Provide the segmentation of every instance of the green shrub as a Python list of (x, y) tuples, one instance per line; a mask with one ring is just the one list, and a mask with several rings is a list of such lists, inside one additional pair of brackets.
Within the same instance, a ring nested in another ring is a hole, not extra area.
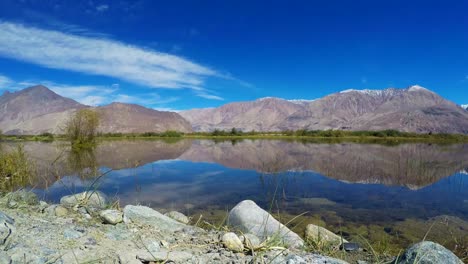
[(33, 162), (28, 158), (24, 150), (23, 146), (19, 145), (16, 149), (9, 151), (3, 150), (5, 149), (0, 149), (0, 189), (10, 191), (16, 188), (25, 186), (31, 183), (33, 178), (35, 175), (35, 166)]

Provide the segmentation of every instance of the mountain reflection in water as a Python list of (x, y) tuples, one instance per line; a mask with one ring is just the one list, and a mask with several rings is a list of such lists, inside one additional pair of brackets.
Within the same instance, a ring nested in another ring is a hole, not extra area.
[[(143, 204), (162, 210), (174, 209), (190, 215), (204, 214), (205, 219), (223, 219), (226, 211), (242, 200), (251, 199), (264, 208), (269, 208), (273, 201), (276, 210), (289, 217), (307, 212), (305, 223), (312, 221), (335, 230), (343, 229), (350, 234), (365, 234), (366, 239), (380, 241), (382, 235), (402, 247), (422, 238), (430, 225), (435, 240), (451, 245), (453, 238), (468, 238), (468, 177), (464, 168), (468, 168), (468, 144), (441, 145), (433, 144), (403, 144), (391, 146), (374, 144), (336, 143), (309, 143), (274, 140), (244, 140), (238, 141), (182, 140), (171, 142), (157, 140), (151, 141), (118, 141), (103, 141), (95, 150), (73, 152), (57, 143), (25, 142), (25, 150), (36, 162), (45, 177), (39, 177), (34, 184), (36, 191), (46, 199), (57, 202), (63, 195), (86, 190), (94, 181), (96, 175), (106, 171), (111, 171), (97, 182), (98, 189), (119, 200), (122, 206), (126, 204)], [(449, 218), (450, 224), (431, 226), (433, 222), (446, 223)], [(447, 228), (453, 228), (454, 232), (446, 232)], [(452, 236), (445, 239), (444, 234)]]

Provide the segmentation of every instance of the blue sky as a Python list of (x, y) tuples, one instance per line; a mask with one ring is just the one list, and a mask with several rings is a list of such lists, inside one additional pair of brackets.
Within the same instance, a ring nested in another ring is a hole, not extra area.
[(290, 99), (313, 99), (346, 89), (381, 89), (391, 87), (403, 88), (416, 84), (426, 87), (459, 104), (468, 103), (468, 2), (463, 0), (455, 1), (370, 1), (349, 0), (305, 1), (165, 1), (137, 0), (133, 1), (1, 0), (0, 5), (0, 89), (18, 89), (39, 83), (45, 84), (60, 94), (87, 104), (99, 105), (117, 101), (141, 104), (155, 109), (176, 110), (217, 106), (234, 101), (252, 100), (261, 97), (272, 96)]

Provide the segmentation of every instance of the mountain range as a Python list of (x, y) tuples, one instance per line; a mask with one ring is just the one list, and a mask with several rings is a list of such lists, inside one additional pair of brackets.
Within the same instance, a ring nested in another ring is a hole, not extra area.
[[(228, 130), (234, 127), (244, 131), (272, 131), (306, 129), (313, 130), (339, 129), (344, 130), (376, 130), (393, 129), (401, 131), (423, 133), (468, 133), (468, 114), (467, 107), (459, 106), (420, 86), (416, 85), (404, 89), (390, 88), (382, 90), (347, 90), (329, 95), (315, 100), (290, 100), (268, 97), (253, 101), (229, 103), (216, 108), (194, 109), (176, 113), (159, 111), (133, 104), (115, 103), (93, 108), (100, 113), (101, 119), (99, 131), (106, 133), (129, 133), (160, 132), (168, 130), (176, 130), (181, 132), (202, 131), (211, 131), (217, 129)], [(85, 108), (92, 108), (70, 99), (60, 96), (41, 84), (14, 93), (6, 92), (0, 97), (0, 129), (7, 134), (38, 134), (46, 132), (61, 133), (65, 122), (73, 112)]]
[(210, 131), (216, 129), (230, 129), (234, 127), (246, 131), (252, 130), (261, 131), (294, 130), (300, 129), (319, 130), (335, 129), (348, 130), (376, 130), (393, 129), (406, 132), (429, 133), (468, 133), (468, 112), (456, 104), (445, 99), (433, 92), (420, 86), (416, 85), (403, 89), (390, 88), (383, 90), (347, 90), (314, 100), (289, 100), (268, 97), (248, 102), (240, 102), (227, 104), (217, 108), (197, 109), (179, 112), (182, 116), (191, 122), (195, 131)]
[[(14, 93), (6, 92), (0, 97), (0, 129), (6, 134), (39, 134), (47, 132), (56, 133), (62, 133), (64, 125), (67, 119), (77, 110), (90, 107), (79, 103), (73, 100), (58, 95), (46, 87), (38, 85)], [(162, 132), (168, 130), (175, 130), (183, 132), (192, 132), (191, 125), (177, 113), (157, 111), (133, 104), (113, 103), (112, 104), (93, 108), (100, 114), (100, 124), (99, 131), (105, 133), (141, 133), (150, 131), (157, 132)]]

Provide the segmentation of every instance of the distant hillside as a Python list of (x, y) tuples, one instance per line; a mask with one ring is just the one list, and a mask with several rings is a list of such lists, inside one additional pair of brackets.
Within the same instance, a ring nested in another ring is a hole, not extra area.
[(216, 129), (229, 129), (233, 127), (246, 131), (253, 130), (266, 130), (270, 131), (303, 129), (316, 130), (338, 129), (345, 130), (375, 130), (394, 129), (407, 132), (430, 133), (468, 133), (468, 113), (455, 104), (443, 98), (432, 91), (416, 85), (405, 89), (399, 89), (391, 88), (383, 90), (348, 90), (337, 93), (315, 100), (286, 100), (278, 98), (265, 98), (250, 102), (231, 103), (217, 108), (205, 109), (195, 109), (179, 113), (192, 123), (194, 130), (199, 131), (210, 131)]
[(173, 130), (183, 132), (191, 132), (192, 130), (190, 123), (175, 112), (164, 112), (146, 108), (135, 104), (113, 103), (112, 104), (96, 108), (100, 114), (101, 120), (100, 131), (106, 133), (116, 132), (127, 133), (158, 132), (163, 132), (169, 130)]
[(61, 128), (71, 113), (77, 109), (87, 107), (71, 99), (65, 98), (58, 95), (42, 85), (38, 85), (14, 93), (6, 92), (0, 97), (0, 129), (7, 134), (39, 134), (45, 132), (59, 133)]
[[(6, 92), (0, 97), (0, 129), (6, 134), (38, 134), (46, 132), (57, 133), (61, 133), (67, 119), (78, 109), (89, 108), (89, 106), (83, 105), (73, 100), (58, 95), (46, 87), (38, 85), (14, 93)], [(162, 132), (168, 130), (176, 130), (182, 132), (191, 132), (191, 125), (183, 118), (179, 114), (171, 112), (162, 112), (136, 105), (119, 103), (114, 103), (109, 105), (95, 108), (101, 115), (101, 124), (99, 130), (102, 132), (125, 133)]]

